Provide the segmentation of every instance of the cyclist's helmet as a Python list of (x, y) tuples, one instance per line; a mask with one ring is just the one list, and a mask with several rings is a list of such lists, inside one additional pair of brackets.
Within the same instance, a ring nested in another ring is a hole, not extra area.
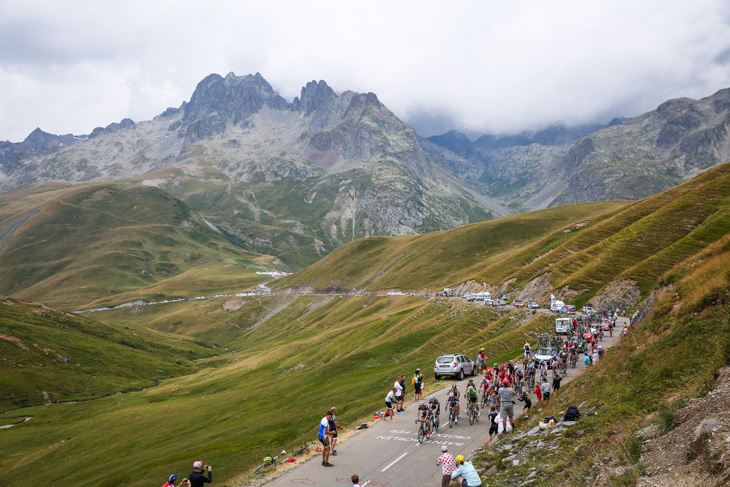
[(473, 383), (473, 379), (469, 379), (468, 382), (469, 383)]
[(433, 395), (431, 395), (428, 397), (429, 401), (429, 402), (433, 402), (435, 400), (435, 396)]
[(494, 367), (498, 367), (498, 363), (494, 363)]
[(465, 460), (464, 456), (462, 455), (457, 455), (456, 459), (455, 460), (457, 464), (463, 464)]
[(173, 475), (170, 476), (168, 480), (168, 483), (172, 484), (174, 482), (178, 479), (178, 476), (173, 474)]
[(419, 402), (419, 405), (424, 405), (425, 403), (425, 402), (422, 398)]

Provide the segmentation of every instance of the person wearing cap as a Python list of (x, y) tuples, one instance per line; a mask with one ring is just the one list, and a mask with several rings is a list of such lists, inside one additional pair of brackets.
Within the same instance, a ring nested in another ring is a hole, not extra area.
[(482, 483), (479, 476), (471, 462), (466, 462), (465, 459), (462, 455), (457, 455), (456, 462), (457, 469), (451, 474), (451, 480), (457, 480), (457, 481), (461, 487), (481, 487)]
[(174, 486), (174, 482), (178, 479), (178, 476), (173, 474), (168, 478), (168, 482), (167, 482), (161, 487), (180, 487), (184, 485), (189, 485), (189, 481), (185, 478), (181, 480), (181, 482), (176, 486)]
[(605, 354), (605, 350), (603, 349), (601, 345), (599, 345), (598, 348), (598, 352), (599, 360), (603, 360), (604, 354)]
[(448, 449), (445, 445), (441, 447), (442, 455), (437, 458), (436, 462), (437, 466), (441, 466), (443, 475), (442, 480), (442, 487), (448, 487), (451, 481), (451, 475), (453, 472), (455, 467), (454, 463), (454, 459), (452, 455), (448, 453)]
[[(188, 486), (193, 487), (203, 487), (204, 483), (208, 483), (212, 482), (212, 470), (210, 465), (204, 465), (204, 463), (202, 460), (194, 462), (194, 470), (189, 476)], [(202, 471), (207, 470), (208, 474), (207, 479), (204, 475)]]

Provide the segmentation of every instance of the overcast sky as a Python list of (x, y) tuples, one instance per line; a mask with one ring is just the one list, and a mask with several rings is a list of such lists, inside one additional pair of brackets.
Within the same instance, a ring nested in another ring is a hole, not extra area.
[(346, 1), (293, 0), (289, 1), (85, 0), (0, 0), (0, 140), (22, 141), (36, 126), (55, 134), (82, 134), (126, 117), (140, 122), (190, 98), (198, 82), (211, 73), (244, 75), (259, 72), (290, 102), (308, 80), (324, 80), (336, 91), (375, 92), (385, 105), (425, 136), (453, 128), (470, 133), (508, 133), (538, 129), (554, 123), (577, 124), (607, 121), (616, 116), (634, 116), (653, 109), (666, 99), (683, 96), (700, 98), (730, 86), (730, 3), (726, 0), (608, 0)]

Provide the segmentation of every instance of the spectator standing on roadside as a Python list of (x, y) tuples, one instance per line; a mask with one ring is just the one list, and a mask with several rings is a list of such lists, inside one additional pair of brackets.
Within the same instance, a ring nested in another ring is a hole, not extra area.
[(591, 364), (591, 360), (589, 356), (587, 351), (585, 352), (584, 353), (584, 360), (583, 358), (584, 364), (584, 369), (587, 369)]
[(484, 348), (482, 348), (480, 352), (477, 355), (476, 360), (477, 374), (481, 374), (483, 367), (484, 361), (483, 363), (483, 358)]
[(338, 437), (337, 433), (337, 429), (344, 429), (337, 423), (336, 412), (336, 407), (332, 407), (331, 410), (332, 413), (331, 418), (329, 421), (329, 429), (331, 433), (331, 455), (337, 455), (335, 447), (337, 442)]
[(494, 404), (490, 406), (490, 411), (488, 415), (488, 418), (490, 422), (489, 437), (488, 442), (491, 443), (492, 437), (493, 435), (496, 436), (498, 435), (498, 426), (497, 419), (499, 415), (496, 411), (495, 405)]
[(453, 472), (455, 467), (454, 463), (454, 459), (452, 455), (448, 453), (448, 449), (445, 445), (441, 447), (442, 455), (437, 458), (436, 462), (437, 466), (441, 466), (443, 475), (442, 480), (442, 487), (448, 487), (450, 483), (451, 479), (451, 475)]
[(352, 487), (360, 487), (359, 482), (359, 476), (355, 474), (354, 473), (351, 477), (352, 485), (353, 483)]
[(400, 380), (401, 376), (398, 376), (394, 384), (394, 388), (398, 389), (397, 390), (396, 395), (396, 402), (397, 400), (396, 409), (396, 414), (402, 414), (402, 408), (404, 400), (404, 386), (402, 385)]
[[(188, 484), (191, 487), (203, 487), (205, 483), (212, 483), (212, 468), (208, 465), (204, 465), (204, 461), (195, 461), (194, 464), (194, 471), (189, 474), (188, 479)], [(203, 470), (207, 470), (208, 474), (207, 478), (203, 475)]]
[(535, 394), (536, 394), (538, 405), (540, 405), (542, 401), (542, 391), (540, 385), (537, 381), (535, 381), (536, 387), (535, 391), (532, 392)]
[(547, 379), (544, 379), (543, 382), (540, 387), (541, 387), (542, 393), (543, 401), (547, 403), (550, 399), (551, 387)]
[(593, 365), (597, 365), (599, 358), (599, 356), (597, 348), (593, 350), (592, 358), (593, 364)]
[(599, 360), (603, 360), (604, 354), (605, 354), (605, 350), (603, 349), (601, 345), (599, 345), (598, 350), (598, 354)]
[(423, 377), (421, 373), (420, 369), (416, 369), (413, 379), (412, 383), (414, 387), (414, 402), (420, 401), (422, 399)]
[(332, 467), (328, 460), (330, 455), (330, 440), (331, 432), (329, 428), (329, 422), (332, 415), (332, 411), (328, 411), (325, 416), (320, 423), (318, 437), (323, 446), (322, 451), (322, 465), (326, 467)]
[(527, 391), (523, 391), (521, 395), (518, 399), (520, 401), (525, 403), (522, 410), (526, 418), (529, 419), (529, 415), (532, 404), (531, 400), (530, 399), (529, 394)]
[(514, 428), (514, 391), (508, 381), (504, 381), (499, 389), (499, 393), (501, 409), (500, 413), (502, 417), (503, 427), (503, 432), (507, 433), (506, 424), (508, 417), (513, 430)]
[(553, 393), (556, 398), (558, 397), (558, 393), (561, 384), (562, 378), (559, 373), (556, 370), (552, 385)]

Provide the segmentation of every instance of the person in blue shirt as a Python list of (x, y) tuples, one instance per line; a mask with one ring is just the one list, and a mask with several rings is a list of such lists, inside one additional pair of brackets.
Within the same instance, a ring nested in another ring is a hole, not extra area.
[(329, 428), (330, 421), (332, 418), (332, 410), (326, 412), (326, 416), (322, 419), (320, 423), (318, 437), (323, 446), (322, 453), (322, 465), (326, 467), (332, 467), (328, 460), (330, 455), (330, 437), (333, 433)]
[(588, 368), (589, 367), (591, 363), (591, 359), (587, 352), (585, 352), (584, 355), (584, 368)]
[(456, 458), (457, 469), (452, 473), (451, 478), (453, 480), (457, 480), (462, 487), (481, 487), (482, 483), (479, 476), (471, 462), (465, 462), (465, 458), (459, 454)]

